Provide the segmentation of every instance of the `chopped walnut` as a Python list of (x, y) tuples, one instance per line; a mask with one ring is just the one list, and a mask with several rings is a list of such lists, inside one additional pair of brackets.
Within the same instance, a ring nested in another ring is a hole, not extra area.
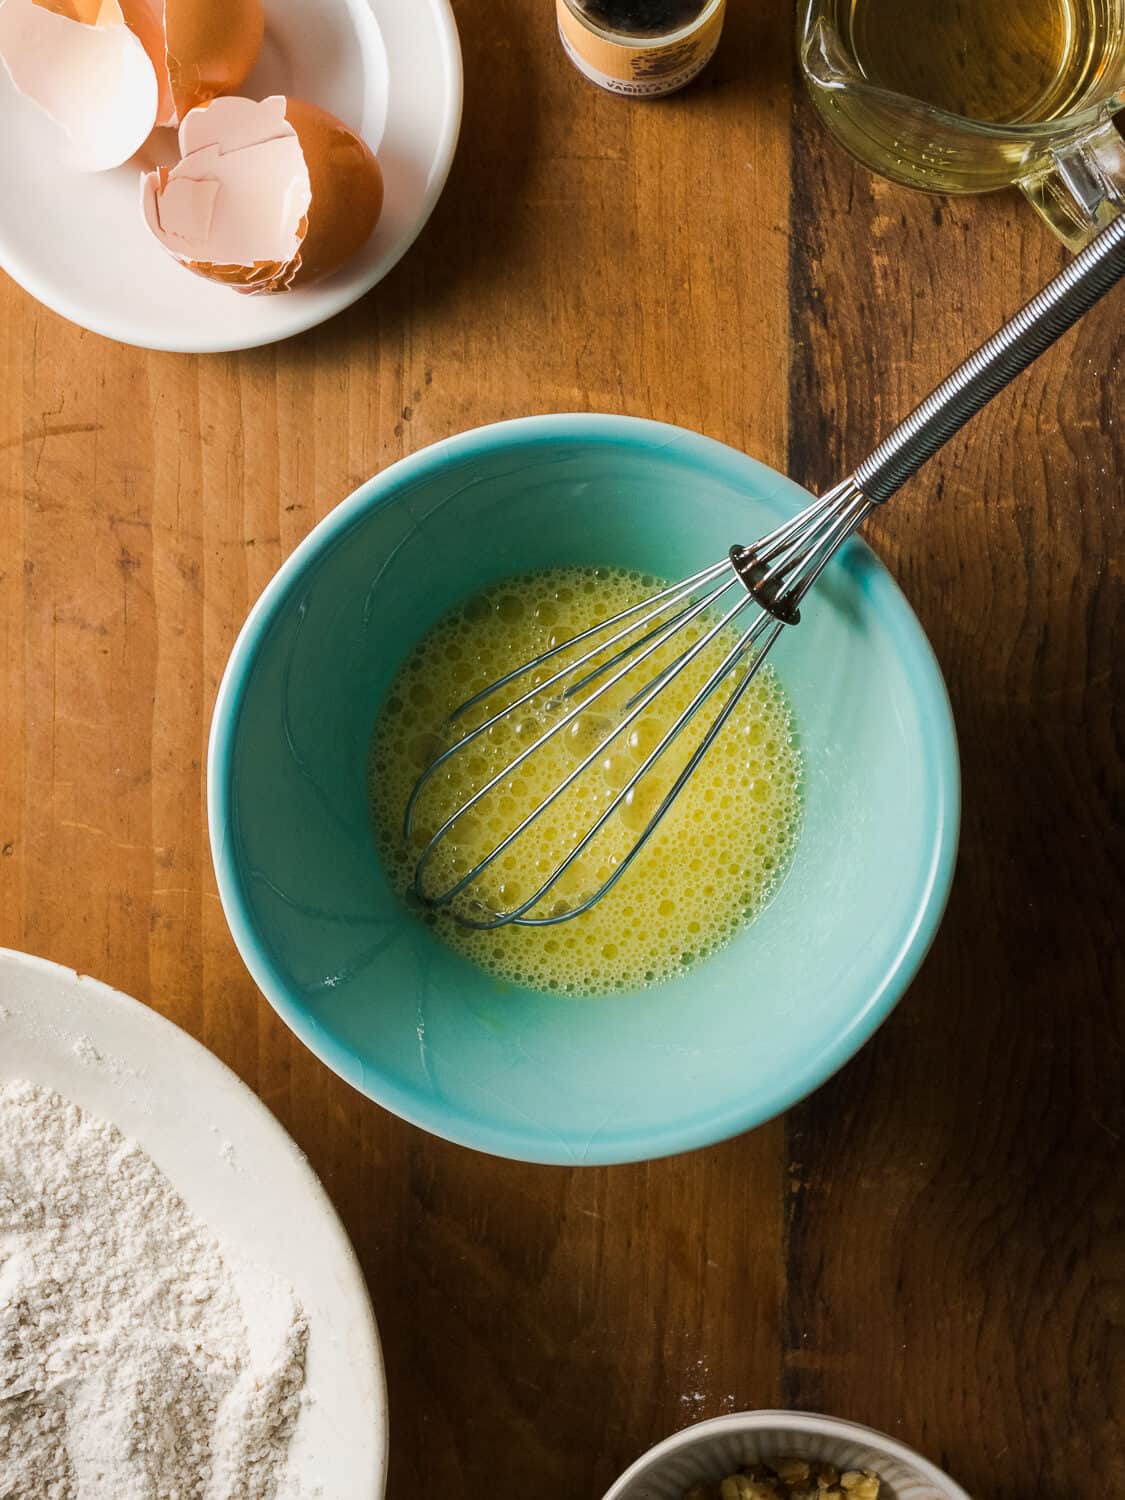
[(684, 1500), (879, 1500), (881, 1485), (879, 1477), (870, 1470), (839, 1472), (833, 1465), (794, 1458), (781, 1458), (768, 1463), (746, 1464), (742, 1470), (719, 1481), (717, 1485), (697, 1484), (684, 1494)]
[(800, 1485), (805, 1485), (810, 1476), (810, 1465), (806, 1460), (791, 1458), (784, 1458), (776, 1461), (774, 1467), (777, 1476), (788, 1488), (793, 1489)]
[(880, 1485), (880, 1481), (877, 1475), (870, 1470), (848, 1471), (841, 1475), (840, 1485), (848, 1500), (878, 1500)]

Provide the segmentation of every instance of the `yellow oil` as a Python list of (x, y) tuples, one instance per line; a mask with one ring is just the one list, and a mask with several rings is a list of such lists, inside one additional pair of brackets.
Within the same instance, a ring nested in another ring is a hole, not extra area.
[(1051, 164), (1051, 150), (1066, 127), (1057, 123), (1083, 111), (1112, 108), (1125, 94), (1125, 0), (802, 0), (801, 55), (814, 103), (842, 142), (871, 169), (908, 186), (950, 194), (994, 191)]
[[(799, 827), (801, 763), (788, 704), (776, 675), (766, 666), (754, 677), (722, 731), (648, 843), (602, 901), (558, 925), (473, 931), (444, 914), (431, 918), (443, 939), (488, 971), (514, 985), (585, 996), (650, 985), (679, 974), (725, 944), (767, 902), (787, 867)], [(376, 845), (398, 891), (407, 893), (422, 848), (442, 822), (571, 707), (549, 688), (517, 714), (461, 750), (433, 774), (417, 804), (412, 840), (403, 835), (404, 810), (416, 780), (441, 752), (518, 694), (514, 688), (449, 725), (446, 718), (465, 700), (519, 665), (651, 594), (659, 582), (634, 572), (610, 569), (559, 569), (513, 578), (455, 608), (436, 625), (404, 663), (383, 705), (372, 736), (369, 782)], [(576, 844), (710, 674), (733, 638), (718, 638), (665, 689), (636, 722), (623, 728), (569, 791), (508, 848), (463, 897), (470, 911), (509, 911), (529, 897)], [(447, 887), (489, 853), (622, 720), (627, 698), (672, 659), (672, 647), (665, 647), (555, 736), (463, 817), (438, 845), (426, 876), (427, 891)], [(623, 860), (741, 673), (736, 674), (646, 775), (532, 915), (563, 912), (580, 904)], [(677, 638), (677, 651), (700, 638), (704, 627), (695, 623)], [(568, 658), (565, 651), (539, 674), (542, 680)]]
[(837, 0), (856, 61), (867, 81), (972, 120), (996, 124), (1042, 124), (1065, 116), (1095, 95), (1110, 71), (1118, 85), (1124, 12), (1118, 0)]

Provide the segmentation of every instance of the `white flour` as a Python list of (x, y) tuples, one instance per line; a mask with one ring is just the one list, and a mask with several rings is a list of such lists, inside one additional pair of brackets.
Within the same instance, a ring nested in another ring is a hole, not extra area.
[[(0, 1500), (272, 1500), (283, 1484), (288, 1446), (300, 1405), (308, 1327), (291, 1291), (269, 1276), (240, 1268), (237, 1277), (203, 1224), (194, 1217), (146, 1152), (111, 1126), (39, 1086), (19, 1081), (0, 1087)], [(243, 1303), (253, 1304), (253, 1319), (244, 1317)]]

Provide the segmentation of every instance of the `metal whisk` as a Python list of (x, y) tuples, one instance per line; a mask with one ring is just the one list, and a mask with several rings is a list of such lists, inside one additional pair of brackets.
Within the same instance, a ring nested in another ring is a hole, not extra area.
[[(932, 393), (846, 478), (790, 520), (750, 546), (734, 546), (725, 558), (539, 655), (476, 694), (452, 714), (450, 723), (514, 685), (515, 696), (438, 756), (417, 781), (405, 813), (406, 835), (411, 838), (419, 795), (431, 778), (505, 719), (549, 695), (557, 711), (553, 723), (450, 815), (426, 842), (415, 871), (414, 891), (428, 907), (451, 907), (458, 921), (484, 930), (515, 922), (538, 926), (564, 922), (589, 909), (615, 885), (641, 851), (736, 708), (781, 632), (798, 623), (801, 601), (847, 538), (970, 418), (1072, 325), (1125, 274), (1125, 217), (1121, 215)], [(641, 716), (667, 684), (710, 647), (723, 648), (744, 609), (754, 612), (711, 674), (570, 851), (529, 896), (509, 911), (495, 911), (472, 897), (471, 888), (537, 819), (605, 754), (610, 744)], [(630, 692), (609, 732), (485, 857), (441, 891), (427, 890), (426, 875), (435, 851), (459, 821), (555, 735), (622, 683)], [(532, 915), (677, 737), (741, 664), (745, 671), (628, 851), (598, 888), (575, 904)], [(684, 650), (645, 682), (641, 667), (696, 621)]]

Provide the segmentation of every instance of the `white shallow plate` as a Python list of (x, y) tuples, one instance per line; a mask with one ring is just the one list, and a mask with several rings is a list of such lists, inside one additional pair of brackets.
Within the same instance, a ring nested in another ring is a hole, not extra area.
[(330, 279), (290, 293), (249, 297), (201, 279), (177, 264), (150, 234), (141, 217), (139, 178), (142, 167), (175, 160), (174, 131), (157, 131), (143, 154), (109, 173), (77, 174), (57, 167), (65, 138), (37, 106), (19, 95), (0, 65), (0, 266), (41, 302), (75, 323), (128, 344), (182, 352), (216, 352), (268, 344), (317, 325), (353, 303), (387, 274), (419, 234), (441, 193), (454, 155), (461, 117), (462, 81), (459, 42), (449, 0), (266, 0), (266, 37), (257, 66), (239, 91), (252, 99), (285, 92), (331, 110), (365, 138), (380, 159), (386, 191), (383, 214), (368, 244)]
[(305, 1396), (290, 1452), (290, 1475), (301, 1493), (325, 1495), (333, 1500), (381, 1500), (385, 1490), (388, 1432), (383, 1364), (376, 1326), (358, 1262), (326, 1193), (291, 1139), (257, 1098), (212, 1054), (163, 1017), (99, 982), (35, 957), (0, 948), (0, 1083), (20, 1077), (54, 1090), (108, 1121), (144, 1148), (215, 1237), (291, 1286), (309, 1317)]

